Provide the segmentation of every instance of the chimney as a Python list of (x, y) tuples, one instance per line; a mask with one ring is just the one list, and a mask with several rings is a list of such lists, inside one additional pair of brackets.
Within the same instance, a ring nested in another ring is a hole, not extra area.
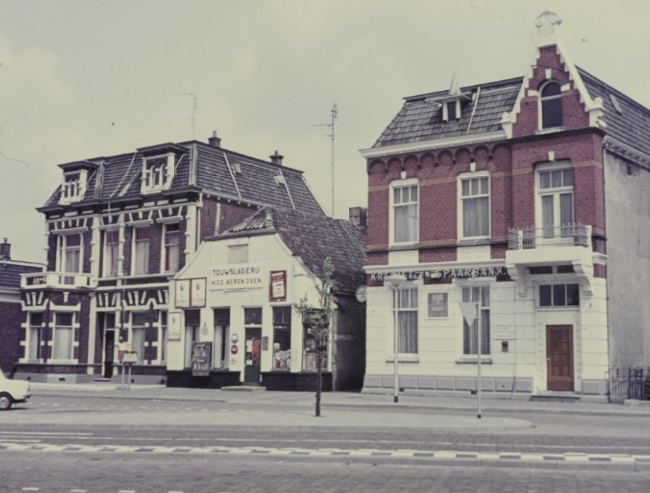
[(271, 154), (270, 158), (272, 163), (278, 165), (278, 166), (282, 166), (282, 161), (284, 156), (280, 155), (276, 149), (275, 152), (272, 156)]
[(3, 260), (10, 260), (11, 258), (10, 252), (11, 250), (11, 244), (9, 244), (7, 238), (5, 238), (3, 243), (1, 244), (0, 245), (0, 259)]
[(367, 209), (362, 207), (350, 207), (349, 210), (349, 219), (351, 223), (358, 227), (367, 227)]
[(217, 131), (213, 131), (213, 135), (212, 136), (208, 138), (208, 141), (209, 145), (219, 148), (220, 148), (221, 139), (217, 135)]

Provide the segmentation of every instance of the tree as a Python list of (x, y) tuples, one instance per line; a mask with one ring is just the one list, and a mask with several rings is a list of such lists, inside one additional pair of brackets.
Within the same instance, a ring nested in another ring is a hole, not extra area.
[(331, 326), (333, 306), (333, 294), (335, 287), (335, 282), (333, 278), (334, 270), (330, 257), (326, 257), (323, 263), (323, 274), (321, 279), (315, 278), (314, 283), (318, 296), (318, 303), (314, 305), (310, 304), (307, 294), (299, 300), (295, 308), (302, 317), (303, 325), (312, 335), (316, 355), (316, 393), (315, 416), (320, 418), (320, 410), (322, 387), (322, 377), (323, 355), (328, 348)]

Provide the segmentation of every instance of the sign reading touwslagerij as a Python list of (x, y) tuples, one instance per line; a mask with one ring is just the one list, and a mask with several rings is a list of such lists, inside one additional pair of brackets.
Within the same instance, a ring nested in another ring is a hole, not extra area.
[(238, 264), (236, 265), (225, 265), (212, 268), (210, 272), (209, 285), (211, 290), (237, 289), (256, 288), (263, 288), (263, 281), (262, 270), (259, 265), (251, 264)]

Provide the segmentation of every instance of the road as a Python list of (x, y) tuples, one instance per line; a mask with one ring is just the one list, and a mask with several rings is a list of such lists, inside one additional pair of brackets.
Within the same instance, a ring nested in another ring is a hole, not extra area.
[[(381, 408), (381, 421), (376, 412), (360, 406), (323, 407), (324, 419), (306, 415), (309, 409), (295, 409), (272, 399), (257, 401), (232, 399), (203, 401), (133, 400), (47, 395), (0, 415), (0, 492), (181, 492), (185, 493), (292, 492), (499, 492), (637, 492), (650, 490), (650, 430), (648, 415), (622, 415), (539, 412), (535, 410), (490, 412), (480, 425), (468, 426), (477, 420), (470, 410), (448, 411), (415, 407)], [(346, 424), (366, 419), (368, 426), (351, 426)], [(250, 411), (256, 401), (260, 409)]]

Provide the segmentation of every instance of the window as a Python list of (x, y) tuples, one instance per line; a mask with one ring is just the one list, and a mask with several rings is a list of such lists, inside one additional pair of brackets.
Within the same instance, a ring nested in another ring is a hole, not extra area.
[(66, 234), (59, 236), (59, 265), (62, 272), (69, 273), (76, 273), (81, 272), (81, 234)]
[(249, 254), (248, 245), (229, 245), (228, 248), (228, 263), (231, 264), (247, 263), (249, 258)]
[(574, 215), (573, 208), (573, 173), (571, 168), (566, 168), (562, 169), (539, 170), (539, 194), (541, 206), (541, 225), (543, 229), (543, 234), (545, 238), (552, 238), (558, 236), (568, 236), (573, 234)]
[(134, 264), (133, 273), (136, 275), (144, 275), (149, 273), (149, 252), (150, 230), (149, 228), (134, 228)]
[(318, 367), (318, 349), (321, 348), (321, 369), (327, 369), (327, 363), (328, 329), (324, 328), (319, 332), (319, 327), (323, 327), (323, 321), (327, 314), (324, 309), (313, 309), (303, 318), (303, 370), (312, 371), (316, 371)]
[(165, 362), (167, 359), (167, 312), (160, 310), (160, 328), (159, 349), (159, 358), (160, 362)]
[(290, 370), (291, 328), (291, 307), (273, 307), (273, 327), (274, 331), (273, 346), (273, 370)]
[(490, 211), (489, 176), (475, 177), (461, 178), (460, 182), (461, 196), (461, 206), (462, 222), (461, 229), (463, 238), (490, 237)]
[(30, 313), (28, 318), (29, 334), (29, 346), (27, 358), (30, 360), (40, 360), (42, 356), (41, 352), (42, 348), (43, 332), (43, 313)]
[(145, 348), (146, 334), (147, 320), (146, 313), (141, 312), (139, 313), (132, 313), (131, 328), (131, 350), (136, 352), (137, 362), (139, 364), (143, 364), (145, 360)]
[(481, 330), (481, 355), (490, 354), (490, 291), (489, 286), (469, 286), (462, 288), (462, 301), (466, 303), (475, 303), (478, 307), (477, 317), (470, 326), (464, 318), (463, 323), (464, 329), (463, 334), (463, 353), (466, 355), (478, 355), (479, 327), (479, 323)]
[(105, 245), (104, 254), (105, 258), (104, 273), (106, 277), (117, 277), (118, 273), (119, 230), (107, 230), (105, 233)]
[(393, 223), (393, 243), (414, 243), (418, 241), (419, 209), (418, 187), (417, 183), (412, 185), (398, 186), (392, 187)]
[(168, 224), (163, 228), (165, 229), (164, 236), (164, 272), (177, 272), (179, 267), (180, 237), (180, 224)]
[(174, 172), (174, 154), (170, 154), (145, 158), (143, 166), (142, 183), (142, 192), (145, 193), (159, 191), (170, 187)]
[(228, 367), (228, 350), (230, 326), (230, 308), (219, 308), (214, 310), (214, 339), (213, 348), (214, 352), (213, 357), (214, 367), (224, 369)]
[(562, 125), (563, 118), (562, 115), (562, 95), (560, 85), (554, 82), (549, 82), (542, 87), (540, 94), (541, 124), (541, 128), (545, 129), (563, 126)]
[(184, 314), (185, 322), (185, 368), (192, 368), (192, 351), (194, 342), (199, 341), (200, 314), (200, 310), (185, 310)]
[(63, 182), (61, 186), (61, 192), (59, 202), (62, 204), (69, 204), (81, 200), (85, 193), (86, 189), (87, 171), (82, 169), (81, 171), (75, 172), (65, 173)]
[(414, 288), (398, 289), (393, 292), (393, 307), (395, 322), (397, 325), (398, 353), (403, 354), (409, 353), (416, 354), (418, 351), (418, 308), (417, 299), (418, 291)]
[(579, 284), (553, 284), (551, 285), (539, 285), (539, 307), (556, 307), (579, 306)]
[(52, 358), (56, 360), (69, 360), (73, 359), (73, 344), (74, 340), (73, 331), (73, 325), (74, 315), (71, 313), (65, 313), (55, 312), (55, 323), (53, 341)]

